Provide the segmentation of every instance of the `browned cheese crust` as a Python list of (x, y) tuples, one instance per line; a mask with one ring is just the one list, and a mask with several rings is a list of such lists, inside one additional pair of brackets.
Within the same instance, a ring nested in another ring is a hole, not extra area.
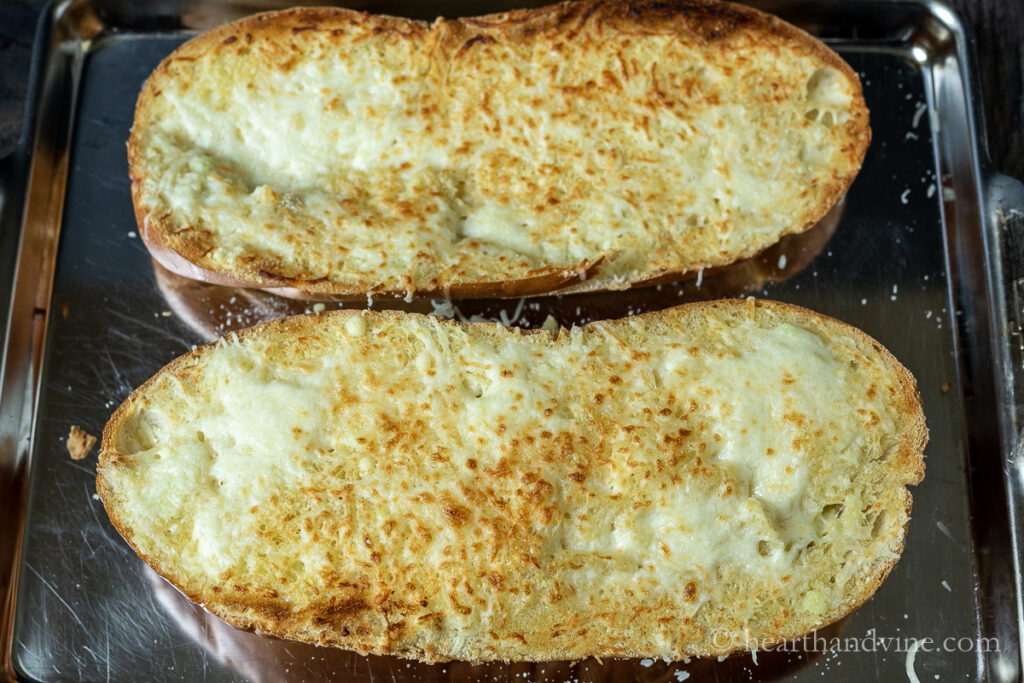
[[(879, 343), (847, 324), (786, 304), (734, 300), (695, 304), (572, 330), (530, 332), (394, 312), (336, 312), (270, 321), (180, 357), (136, 390), (114, 413), (104, 431), (96, 485), (112, 523), (144, 560), (193, 600), (236, 626), (290, 639), (431, 661), (713, 656), (792, 639), (840, 619), (871, 597), (901, 554), (912, 501), (906, 487), (921, 481), (927, 431), (914, 378)], [(732, 363), (742, 358), (745, 377), (759, 367), (752, 390), (771, 397), (765, 425), (749, 414)], [(255, 411), (245, 424), (223, 426), (241, 400)], [(304, 387), (318, 398), (300, 405), (279, 398)], [(790, 354), (761, 359), (761, 344)], [(556, 377), (544, 375), (553, 359), (566, 363)], [(817, 355), (823, 358), (825, 379), (813, 375)], [(260, 388), (247, 390), (246, 377), (260, 375)], [(289, 432), (280, 449), (274, 430)]]
[(217, 284), (279, 289), (286, 296), (356, 299), (372, 294), (412, 297), (514, 297), (553, 292), (628, 288), (751, 257), (784, 236), (813, 227), (853, 182), (871, 138), (859, 78), (842, 59), (813, 37), (772, 16), (742, 6), (705, 0), (658, 1), (584, 0), (535, 9), (429, 23), (339, 9), (309, 8), (262, 14), (221, 26), (184, 44), (160, 64), (141, 91), (128, 150), (135, 213), (142, 237), (155, 258), (173, 272)]

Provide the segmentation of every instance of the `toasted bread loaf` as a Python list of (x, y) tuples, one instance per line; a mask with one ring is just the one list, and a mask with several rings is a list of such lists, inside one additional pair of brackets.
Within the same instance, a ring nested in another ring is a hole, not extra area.
[(415, 314), (342, 311), (270, 321), (180, 357), (143, 385), (114, 413), (104, 432), (96, 486), (113, 523), (143, 559), (195, 601), (233, 624), (288, 638), (426, 660), (549, 660), (601, 656), (682, 658), (783, 641), (833, 622), (867, 600), (901, 553), (912, 498), (905, 487), (921, 480), (927, 431), (913, 378), (883, 347), (854, 328), (793, 306), (733, 300), (693, 305), (556, 332), (527, 333), (494, 325), (464, 324)]
[(868, 116), (857, 75), (832, 51), (800, 30), (750, 8), (704, 0), (586, 0), (547, 7), (431, 24), (337, 9), (299, 9), (253, 16), (201, 35), (180, 47), (159, 66), (141, 91), (128, 150), (136, 217), (148, 248), (170, 270), (217, 284), (278, 288), (290, 296), (354, 298), (375, 294), (468, 297), (520, 296), (564, 289), (620, 289), (750, 257), (787, 234), (807, 229), (825, 214), (853, 180), (869, 142)]

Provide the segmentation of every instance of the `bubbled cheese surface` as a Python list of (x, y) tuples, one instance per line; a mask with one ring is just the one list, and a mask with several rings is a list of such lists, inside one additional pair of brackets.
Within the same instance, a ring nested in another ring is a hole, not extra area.
[(169, 365), (121, 408), (117, 431), (106, 434), (100, 489), (111, 515), (138, 552), (193, 597), (227, 618), (287, 636), (430, 659), (558, 658), (608, 654), (676, 657), (731, 649), (750, 633), (764, 642), (835, 618), (867, 596), (899, 553), (909, 501), (904, 486), (920, 476), (919, 406), (909, 406), (905, 372), (882, 352), (816, 318), (794, 322), (769, 310), (734, 304), (683, 309), (559, 332), (527, 334), (412, 315), (347, 313), (292, 319), (223, 340)]
[(472, 283), (527, 279), (558, 268), (568, 273), (599, 261), (598, 285), (615, 287), (653, 277), (732, 262), (769, 246), (785, 234), (808, 228), (826, 212), (856, 174), (868, 141), (867, 114), (856, 77), (841, 60), (812, 38), (752, 12), (694, 3), (688, 14), (630, 13), (625, 3), (591, 2), (473, 20), (421, 23), (342, 11), (298, 11), (245, 20), (184, 45), (155, 72), (141, 96), (129, 150), (139, 218), (162, 243), (203, 267), (259, 284), (289, 284), (312, 292), (437, 291)]

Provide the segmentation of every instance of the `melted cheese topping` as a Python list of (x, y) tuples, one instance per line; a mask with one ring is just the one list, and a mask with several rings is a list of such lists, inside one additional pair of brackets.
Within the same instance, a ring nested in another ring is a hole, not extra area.
[[(185, 252), (184, 241), (200, 239), (187, 255), (207, 268), (266, 280), (266, 273), (357, 288), (409, 291), (469, 282), (524, 278), (542, 267), (574, 268), (603, 257), (608, 263), (599, 276), (607, 284), (732, 262), (816, 221), (856, 172), (867, 125), (858, 82), (826, 64), (804, 40), (739, 29), (710, 42), (680, 28), (618, 26), (596, 11), (574, 32), (543, 30), (525, 38), (513, 30), (440, 21), (432, 27), (414, 21), (389, 31), (355, 14), (339, 13), (332, 33), (329, 20), (297, 37), (284, 16), (277, 31), (248, 26), (221, 44), (182, 49), (150, 81), (136, 120), (132, 177), (141, 178), (140, 204), (145, 214), (158, 218), (168, 244)], [(764, 59), (765, 42), (772, 42), (772, 59)]]
[[(833, 613), (878, 559), (890, 560), (902, 537), (902, 489), (871, 492), (900, 434), (894, 384), (879, 357), (864, 357), (847, 338), (830, 339), (818, 328), (704, 315), (653, 324), (643, 317), (556, 333), (481, 332), (430, 317), (339, 313), (298, 323), (291, 334), (261, 333), (227, 338), (163, 374), (130, 404), (126, 425), (113, 444), (124, 465), (100, 470), (117, 491), (117, 509), (137, 549), (209, 601), (270, 596), (284, 614), (327, 608), (338, 603), (380, 607), (390, 623), (407, 623), (406, 646), (425, 637), (416, 627), (450, 638), (447, 656), (480, 657), (509, 639), (548, 648), (589, 623), (610, 653), (616, 632), (645, 612), (644, 651), (667, 657), (700, 651), (715, 623), (722, 633), (778, 629), (778, 620)], [(476, 650), (452, 650), (454, 641), (475, 643)], [(372, 636), (401, 641), (403, 631)]]

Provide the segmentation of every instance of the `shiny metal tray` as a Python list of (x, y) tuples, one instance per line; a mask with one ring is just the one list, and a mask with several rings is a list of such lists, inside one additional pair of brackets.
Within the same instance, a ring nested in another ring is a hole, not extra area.
[[(614, 295), (460, 303), (458, 312), (436, 303), (437, 310), (534, 326), (551, 313), (564, 324), (615, 316), (710, 296), (756, 295), (800, 304), (859, 326), (887, 346), (918, 378), (931, 433), (925, 481), (914, 490), (914, 510), (903, 558), (873, 599), (840, 623), (778, 651), (686, 662), (619, 661), (502, 665), (427, 665), (284, 642), (233, 629), (194, 606), (147, 570), (109, 524), (94, 491), (95, 451), (87, 460), (70, 460), (64, 443), (72, 424), (98, 435), (112, 409), (136, 386), (173, 357), (230, 329), (308, 307), (263, 294), (183, 282), (155, 268), (135, 232), (124, 149), (138, 89), (156, 62), (196, 31), (274, 4), (172, 0), (144, 5), (117, 0), (72, 0), (53, 4), (40, 27), (25, 138), (15, 155), (0, 163), (0, 250), (0, 295), (11, 295), (0, 393), (0, 588), (5, 599), (0, 631), (4, 677), (31, 680), (401, 680), (680, 681), (688, 679), (901, 680), (912, 670), (920, 680), (1016, 680), (1021, 674), (1020, 524), (1021, 461), (1013, 459), (1019, 430), (1024, 289), (1024, 193), (1018, 183), (987, 170), (969, 36), (943, 3), (888, 0), (767, 0), (758, 4), (823, 37), (861, 73), (872, 118), (874, 142), (844, 205), (807, 237), (789, 240), (737, 269), (674, 285)], [(372, 10), (412, 16), (475, 14), (504, 7), (448, 0), (428, 7), (394, 1), (373, 4)]]

